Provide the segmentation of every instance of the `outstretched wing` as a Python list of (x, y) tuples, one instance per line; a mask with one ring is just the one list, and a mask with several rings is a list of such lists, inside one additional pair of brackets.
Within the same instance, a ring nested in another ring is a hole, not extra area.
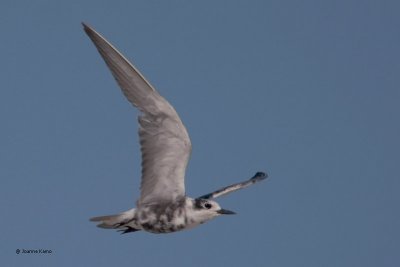
[(220, 189), (211, 193), (198, 197), (198, 199), (211, 199), (216, 198), (229, 193), (239, 190), (254, 184), (267, 178), (268, 177), (266, 173), (261, 172), (257, 172), (252, 178), (246, 181), (234, 184)]
[(162, 201), (172, 201), (185, 195), (184, 177), (186, 168), (191, 152), (191, 142), (186, 129), (175, 110), (150, 84), (134, 66), (116, 49), (104, 38), (92, 28), (83, 24), (85, 31), (96, 47), (121, 88), (123, 93), (130, 102), (142, 112), (139, 118), (139, 133), (142, 156), (142, 167), (141, 196), (137, 205), (152, 203)]

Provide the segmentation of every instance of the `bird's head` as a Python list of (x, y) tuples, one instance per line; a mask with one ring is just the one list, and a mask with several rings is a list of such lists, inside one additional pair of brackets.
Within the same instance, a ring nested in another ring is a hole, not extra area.
[(224, 209), (222, 209), (218, 203), (212, 200), (199, 198), (198, 199), (194, 199), (193, 212), (193, 216), (198, 220), (202, 222), (208, 221), (209, 220), (220, 215), (230, 215), (235, 214), (235, 212)]

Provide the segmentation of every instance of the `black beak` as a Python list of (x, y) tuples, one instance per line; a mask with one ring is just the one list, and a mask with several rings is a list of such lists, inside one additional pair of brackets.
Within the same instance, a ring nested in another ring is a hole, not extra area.
[(229, 210), (223, 209), (221, 209), (217, 211), (218, 214), (227, 215), (232, 215), (237, 213), (234, 212)]

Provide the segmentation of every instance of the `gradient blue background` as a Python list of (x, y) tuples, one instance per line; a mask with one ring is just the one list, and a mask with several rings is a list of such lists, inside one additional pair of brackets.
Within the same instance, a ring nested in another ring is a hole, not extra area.
[[(0, 257), (2, 266), (340, 266), (400, 266), (399, 194), (400, 134), (400, 66), (399, 1), (393, 1), (117, 1), (8, 1), (0, 3), (1, 60), (0, 67), (0, 175), (1, 179), (0, 196)], [(165, 235), (154, 235), (142, 232), (122, 236), (115, 232), (98, 229), (87, 219), (92, 216), (116, 213), (131, 208), (139, 195), (140, 163), (136, 118), (138, 114), (124, 98), (93, 45), (81, 29), (80, 21), (88, 22), (120, 49), (176, 108), (192, 137), (193, 151), (186, 182), (188, 196), (197, 196), (248, 178), (257, 171), (267, 171), (271, 177), (267, 181), (218, 200), (222, 206), (237, 211), (238, 215), (218, 218), (193, 230)], [(17, 249), (52, 249), (52, 255), (15, 255)]]

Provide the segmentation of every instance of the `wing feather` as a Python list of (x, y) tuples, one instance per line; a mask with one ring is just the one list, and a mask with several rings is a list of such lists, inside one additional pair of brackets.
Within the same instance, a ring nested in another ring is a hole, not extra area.
[(198, 197), (198, 199), (213, 199), (233, 192), (247, 187), (265, 179), (268, 177), (266, 173), (261, 172), (257, 172), (253, 177), (246, 181), (230, 185), (220, 189), (208, 194)]
[(130, 102), (143, 113), (139, 116), (139, 133), (142, 157), (142, 168), (141, 195), (137, 205), (152, 203), (162, 201), (172, 201), (185, 195), (184, 177), (186, 168), (191, 152), (191, 142), (186, 129), (174, 108), (157, 92), (137, 69), (114, 47), (109, 42), (93, 29), (87, 25), (83, 24), (85, 31), (96, 47), (129, 102)]

